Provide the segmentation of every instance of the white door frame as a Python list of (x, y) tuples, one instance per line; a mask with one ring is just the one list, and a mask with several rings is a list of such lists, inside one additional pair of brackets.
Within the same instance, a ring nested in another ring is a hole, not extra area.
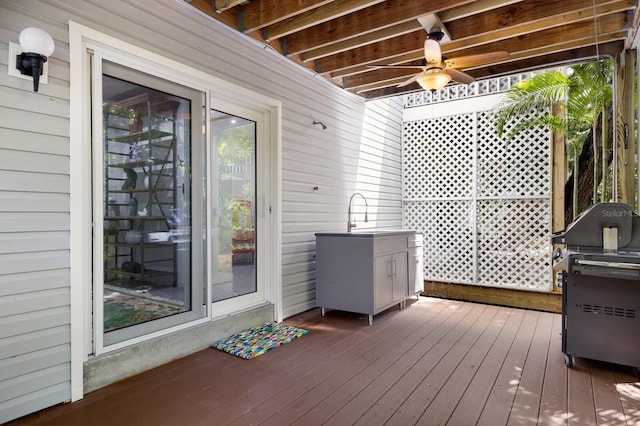
[(270, 139), (269, 152), (270, 174), (260, 177), (267, 180), (268, 189), (261, 204), (268, 207), (265, 225), (269, 230), (264, 262), (269, 265), (266, 274), (265, 299), (275, 306), (274, 316), (278, 321), (282, 320), (281, 199), (281, 102), (217, 78), (209, 74), (74, 22), (69, 21), (70, 77), (70, 266), (71, 372), (71, 401), (83, 398), (83, 365), (91, 351), (92, 344), (90, 327), (92, 311), (87, 301), (91, 300), (92, 279), (91, 254), (92, 247), (91, 158), (91, 147), (90, 106), (90, 62), (86, 51), (90, 45), (103, 47), (128, 57), (154, 64), (158, 70), (157, 76), (197, 88), (207, 93), (224, 94), (224, 100), (260, 111), (267, 116), (267, 128), (265, 132)]

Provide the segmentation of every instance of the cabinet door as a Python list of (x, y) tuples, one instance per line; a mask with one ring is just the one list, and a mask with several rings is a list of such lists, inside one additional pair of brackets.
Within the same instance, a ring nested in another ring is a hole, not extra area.
[(390, 254), (385, 256), (380, 256), (375, 258), (374, 292), (374, 305), (376, 310), (393, 303), (393, 292), (392, 269), (393, 265), (392, 262), (393, 258)]
[(408, 294), (408, 284), (407, 286), (408, 279), (407, 252), (392, 254), (392, 265), (393, 298), (393, 302), (397, 302), (405, 299)]
[(408, 294), (411, 295), (424, 291), (423, 268), (423, 259), (420, 247), (420, 252), (416, 251), (409, 254), (408, 265), (409, 280), (408, 287)]

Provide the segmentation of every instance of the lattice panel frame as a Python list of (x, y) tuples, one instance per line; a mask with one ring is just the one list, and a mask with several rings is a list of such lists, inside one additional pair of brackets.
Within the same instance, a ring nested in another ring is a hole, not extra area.
[(551, 290), (550, 268), (551, 270), (550, 222), (551, 202), (547, 199), (525, 199), (507, 200), (494, 199), (478, 201), (477, 228), (478, 284), (483, 285), (532, 290)]
[[(471, 197), (473, 188), (473, 175), (469, 174), (469, 170), (473, 169), (476, 156), (474, 138), (474, 130), (476, 126), (475, 114), (467, 114), (440, 118), (404, 123), (403, 154), (405, 160), (403, 168), (403, 198), (432, 198), (455, 197)], [(455, 157), (455, 162), (449, 161)]]
[[(474, 247), (473, 219), (474, 211), (474, 203), (470, 200), (447, 200), (443, 201), (424, 201), (408, 202), (404, 204), (404, 228), (421, 231), (424, 237), (424, 273), (425, 279), (437, 281), (473, 283), (476, 258)], [(424, 221), (425, 217), (432, 218), (432, 220)]]
[[(526, 130), (520, 133), (516, 139), (507, 144), (504, 139), (498, 138), (493, 121), (493, 112), (479, 112), (478, 117), (478, 170), (477, 191), (478, 197), (550, 197), (551, 179), (551, 170), (550, 147), (551, 133), (549, 129), (537, 128)], [(524, 118), (529, 118), (535, 113), (529, 113)], [(514, 125), (512, 124), (506, 128), (507, 132)]]
[(524, 132), (508, 146), (495, 135), (491, 111), (420, 120), (404, 123), (403, 156), (403, 215), (405, 228), (422, 231), (425, 237), (424, 254), (424, 272), (426, 280), (473, 284), (540, 291), (551, 291), (552, 287), (550, 234), (551, 230), (551, 133), (541, 129)]

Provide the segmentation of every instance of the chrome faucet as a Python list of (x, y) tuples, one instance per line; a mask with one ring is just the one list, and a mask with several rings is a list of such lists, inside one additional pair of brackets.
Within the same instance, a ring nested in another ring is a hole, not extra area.
[(368, 222), (368, 204), (366, 198), (360, 193), (354, 193), (349, 200), (348, 213), (347, 232), (351, 232), (352, 228), (356, 228), (355, 217), (352, 223), (351, 207), (353, 199), (357, 194), (359, 196), (364, 200), (365, 204), (365, 213), (364, 222)]

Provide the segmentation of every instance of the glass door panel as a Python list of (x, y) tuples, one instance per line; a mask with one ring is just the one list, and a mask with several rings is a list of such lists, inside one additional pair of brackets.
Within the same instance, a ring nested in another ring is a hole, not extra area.
[(217, 302), (251, 294), (257, 292), (256, 267), (258, 260), (256, 246), (259, 237), (256, 218), (256, 122), (212, 109), (210, 113), (211, 127), (211, 168), (212, 184), (211, 199), (212, 253), (211, 257), (212, 273), (212, 301)]
[(103, 327), (105, 345), (145, 334), (204, 316), (202, 280), (193, 278), (202, 274), (194, 264), (194, 251), (202, 250), (202, 246), (192, 246), (192, 240), (194, 206), (203, 203), (193, 185), (193, 149), (202, 145), (202, 122), (194, 119), (203, 106), (202, 93), (105, 61), (102, 76), (102, 163), (103, 263), (102, 267)]

